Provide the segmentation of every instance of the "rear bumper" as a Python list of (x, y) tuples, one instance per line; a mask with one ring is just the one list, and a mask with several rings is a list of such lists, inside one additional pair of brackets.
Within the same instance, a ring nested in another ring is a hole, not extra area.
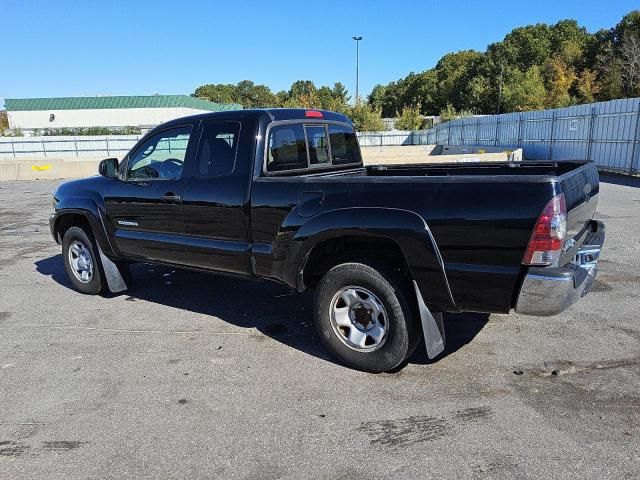
[(592, 230), (587, 236), (572, 262), (562, 267), (534, 267), (530, 268), (524, 279), (517, 301), (515, 311), (526, 315), (549, 316), (562, 312), (589, 292), (597, 272), (597, 263), (605, 238), (605, 227), (602, 222), (592, 221)]

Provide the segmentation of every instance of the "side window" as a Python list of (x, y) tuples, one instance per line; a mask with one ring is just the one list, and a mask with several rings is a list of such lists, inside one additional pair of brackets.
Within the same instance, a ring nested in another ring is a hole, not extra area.
[(305, 128), (309, 150), (309, 155), (310, 165), (330, 164), (328, 137), (326, 127), (325, 125), (306, 125)]
[(181, 177), (192, 127), (181, 127), (174, 129), (163, 131), (149, 138), (130, 156), (127, 166), (127, 178), (147, 180), (152, 179), (176, 179)]
[(332, 165), (341, 165), (355, 163), (360, 163), (361, 157), (356, 135), (352, 129), (345, 126), (331, 124), (329, 127), (329, 134), (331, 147), (332, 161)]
[(267, 171), (274, 172), (305, 168), (307, 167), (307, 154), (304, 128), (302, 124), (286, 124), (288, 125), (275, 126), (270, 130), (268, 142), (267, 163)]
[(199, 177), (215, 177), (232, 173), (234, 169), (240, 130), (240, 123), (236, 122), (219, 122), (215, 123), (209, 123), (204, 126), (198, 150), (195, 175)]

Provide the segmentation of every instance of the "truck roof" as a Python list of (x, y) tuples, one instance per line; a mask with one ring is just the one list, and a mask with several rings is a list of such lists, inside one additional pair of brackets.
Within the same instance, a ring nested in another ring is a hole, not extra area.
[[(322, 119), (326, 120), (343, 122), (351, 124), (351, 120), (345, 115), (340, 113), (325, 110), (292, 108), (267, 108), (263, 109), (257, 109), (235, 110), (219, 112), (212, 112), (184, 117), (168, 121), (161, 125), (163, 128), (175, 124), (181, 123), (186, 119), (190, 120), (199, 119), (214, 119), (227, 120), (245, 118), (252, 118), (269, 122), (285, 120), (318, 120)], [(315, 112), (310, 114), (307, 112)]]

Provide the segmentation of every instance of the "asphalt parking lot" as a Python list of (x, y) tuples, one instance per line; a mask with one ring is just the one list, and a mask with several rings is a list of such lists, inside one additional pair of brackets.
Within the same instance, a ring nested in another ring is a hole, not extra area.
[(607, 240), (594, 290), (569, 311), (552, 319), (511, 315), (451, 315), (446, 318), (448, 345), (445, 356), (431, 363), (420, 352), (398, 373), (373, 375), (350, 370), (333, 362), (316, 339), (311, 320), (311, 296), (294, 294), (279, 286), (144, 265), (134, 267), (134, 287), (124, 294), (90, 298), (70, 290), (59, 249), (48, 234), (47, 218), (56, 182), (0, 182), (0, 478), (231, 478), (287, 479), (452, 478), (637, 478), (640, 471), (640, 180), (603, 176), (597, 217), (607, 223)]

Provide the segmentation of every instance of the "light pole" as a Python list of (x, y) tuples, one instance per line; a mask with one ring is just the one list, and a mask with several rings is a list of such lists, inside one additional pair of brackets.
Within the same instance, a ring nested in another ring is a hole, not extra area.
[(356, 41), (356, 103), (357, 106), (359, 103), (359, 42), (364, 38), (361, 36), (353, 36), (352, 39)]
[(505, 65), (501, 64), (500, 78), (499, 83), (499, 96), (498, 101), (497, 114), (500, 114), (501, 103), (502, 99), (503, 83), (503, 78), (504, 66)]

